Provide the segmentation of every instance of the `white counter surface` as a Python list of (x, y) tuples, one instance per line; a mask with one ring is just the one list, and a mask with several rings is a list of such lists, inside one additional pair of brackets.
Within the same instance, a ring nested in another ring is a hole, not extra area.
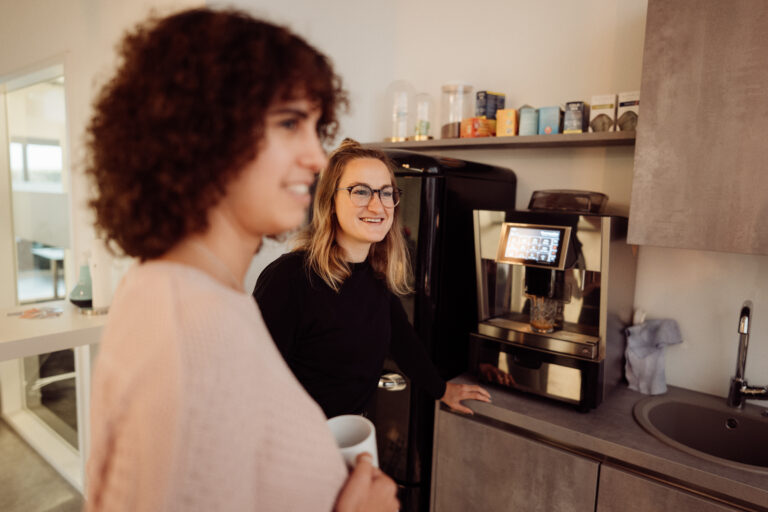
[[(60, 300), (0, 310), (0, 361), (13, 359), (96, 343), (99, 341), (102, 329), (108, 319), (106, 314), (89, 316), (82, 314), (78, 308), (66, 300)], [(44, 307), (55, 307), (64, 310), (60, 316), (36, 319), (26, 319), (12, 314), (34, 308)]]

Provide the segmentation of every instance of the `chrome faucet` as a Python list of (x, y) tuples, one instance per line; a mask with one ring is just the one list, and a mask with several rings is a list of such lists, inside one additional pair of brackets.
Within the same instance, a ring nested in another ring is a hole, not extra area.
[(739, 344), (737, 360), (737, 364), (735, 376), (731, 378), (730, 386), (727, 401), (728, 406), (736, 408), (742, 407), (746, 399), (757, 399), (768, 400), (768, 386), (749, 386), (744, 376), (749, 338), (751, 319), (751, 313), (753, 306), (751, 301), (747, 300), (743, 304), (741, 309), (738, 329), (739, 335)]

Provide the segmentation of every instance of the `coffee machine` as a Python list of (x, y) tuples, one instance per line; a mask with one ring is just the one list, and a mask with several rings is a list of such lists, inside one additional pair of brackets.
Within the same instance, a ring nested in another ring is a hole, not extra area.
[(479, 322), (476, 331), (470, 335), (470, 368), (481, 380), (569, 403), (584, 411), (599, 406), (607, 391), (622, 382), (625, 341), (624, 328), (631, 324), (635, 284), (636, 258), (631, 246), (626, 244), (627, 218), (588, 211), (562, 211), (538, 209), (525, 211), (474, 210), (474, 224)]

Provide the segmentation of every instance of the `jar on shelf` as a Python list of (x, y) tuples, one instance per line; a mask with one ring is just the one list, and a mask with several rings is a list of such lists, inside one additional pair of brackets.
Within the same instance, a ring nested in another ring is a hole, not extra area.
[(414, 90), (410, 83), (404, 80), (398, 80), (391, 83), (387, 88), (387, 101), (388, 117), (390, 120), (390, 135), (385, 139), (390, 142), (400, 142), (408, 140), (413, 112)]
[(433, 138), (430, 133), (432, 122), (432, 117), (434, 109), (432, 97), (427, 93), (420, 93), (415, 96), (415, 106), (416, 120), (414, 130), (413, 140), (420, 141), (429, 140)]
[(459, 138), (462, 119), (473, 117), (472, 86), (464, 83), (450, 83), (442, 86), (441, 117), (442, 115), (441, 138)]

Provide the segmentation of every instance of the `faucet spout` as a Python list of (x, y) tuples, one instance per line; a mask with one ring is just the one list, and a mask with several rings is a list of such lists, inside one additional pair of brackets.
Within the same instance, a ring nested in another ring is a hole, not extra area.
[(740, 316), (738, 328), (739, 336), (739, 341), (736, 372), (734, 379), (743, 380), (745, 370), (749, 338), (751, 319), (751, 313), (753, 306), (751, 301), (747, 300), (743, 303), (740, 313)]
[(746, 379), (744, 378), (751, 323), (751, 314), (753, 307), (752, 302), (748, 300), (743, 303), (741, 310), (738, 329), (739, 337), (739, 343), (736, 370), (735, 375), (731, 379), (727, 401), (728, 406), (736, 408), (742, 407), (745, 401), (749, 399), (768, 400), (768, 386), (749, 386)]

